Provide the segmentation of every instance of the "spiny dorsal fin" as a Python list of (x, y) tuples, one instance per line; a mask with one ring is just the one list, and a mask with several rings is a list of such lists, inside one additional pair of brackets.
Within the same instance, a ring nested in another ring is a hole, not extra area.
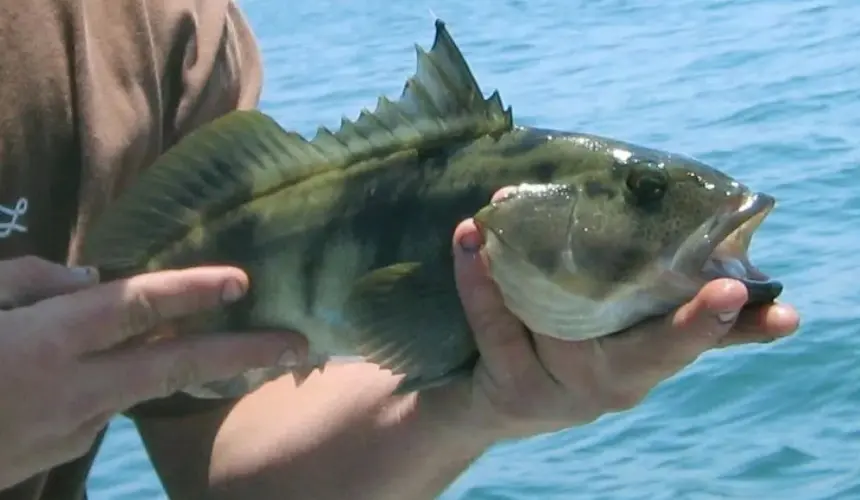
[(429, 53), (417, 46), (417, 70), (407, 81), (399, 99), (395, 102), (381, 96), (374, 111), (362, 110), (355, 122), (344, 118), (336, 133), (321, 127), (312, 141), (281, 128), (275, 121), (259, 111), (233, 111), (195, 130), (156, 160), (96, 223), (85, 239), (82, 250), (82, 261), (108, 270), (142, 271), (167, 245), (187, 237), (213, 217), (324, 171), (346, 167), (372, 157), (381, 157), (398, 151), (428, 147), (448, 141), (463, 140), (506, 131), (512, 127), (512, 110), (504, 108), (498, 92), (485, 99), (467, 63), (441, 20), (435, 20), (435, 39)]
[(400, 97), (395, 103), (381, 96), (374, 111), (363, 110), (355, 122), (344, 118), (338, 131), (334, 133), (324, 127), (320, 128), (311, 143), (321, 147), (330, 147), (336, 143), (348, 149), (354, 160), (366, 155), (379, 155), (391, 151), (421, 147), (445, 140), (466, 139), (507, 131), (512, 127), (512, 114), (509, 106), (506, 110), (497, 91), (486, 99), (461, 52), (448, 32), (444, 22), (437, 18), (435, 39), (429, 53), (416, 44), (417, 66), (415, 74), (407, 80)]

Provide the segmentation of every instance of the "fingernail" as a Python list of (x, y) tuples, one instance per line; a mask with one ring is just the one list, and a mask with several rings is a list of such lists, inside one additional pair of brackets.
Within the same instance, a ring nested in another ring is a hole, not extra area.
[(479, 234), (467, 234), (459, 239), (458, 244), (463, 251), (468, 254), (475, 254), (480, 250), (481, 246), (481, 240)]
[(245, 291), (241, 284), (235, 280), (228, 280), (223, 287), (222, 292), (222, 300), (229, 303), (234, 302), (238, 300), (244, 295)]
[(70, 271), (76, 280), (83, 282), (93, 282), (98, 280), (98, 271), (96, 268), (89, 266), (74, 266), (69, 268)]
[(293, 350), (288, 350), (281, 354), (281, 355), (277, 362), (278, 366), (289, 368), (294, 368), (300, 365), (299, 360), (297, 355)]
[(733, 322), (737, 317), (740, 311), (735, 310), (733, 311), (727, 311), (718, 313), (718, 319), (721, 323), (726, 324)]
[(508, 186), (500, 189), (494, 193), (491, 199), (493, 203), (499, 202), (513, 195), (517, 192), (517, 186)]

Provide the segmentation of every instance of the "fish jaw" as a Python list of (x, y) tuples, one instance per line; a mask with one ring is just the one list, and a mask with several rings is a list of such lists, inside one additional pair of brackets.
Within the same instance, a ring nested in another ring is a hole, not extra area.
[(775, 200), (772, 196), (762, 193), (742, 192), (735, 197), (725, 210), (709, 219), (680, 246), (668, 267), (668, 271), (678, 278), (689, 280), (697, 289), (709, 281), (721, 278), (728, 278), (740, 281), (748, 289), (748, 303), (765, 303), (772, 302), (781, 294), (783, 287), (782, 283), (766, 275), (750, 262), (748, 254), (753, 235), (775, 206)]

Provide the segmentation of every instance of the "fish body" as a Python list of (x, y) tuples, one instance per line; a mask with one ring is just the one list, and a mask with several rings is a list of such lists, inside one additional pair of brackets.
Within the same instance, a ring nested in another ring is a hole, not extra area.
[[(473, 215), (486, 239), (490, 269), (508, 305), (535, 333), (577, 341), (616, 333), (648, 317), (664, 313), (693, 296), (703, 284), (717, 276), (737, 276), (765, 301), (777, 297), (782, 287), (750, 265), (745, 255), (753, 231), (773, 206), (773, 197), (753, 192), (730, 177), (691, 158), (593, 135), (518, 126), (496, 92), (486, 99), (443, 22), (436, 21), (436, 38), (429, 53), (418, 47), (418, 66), (397, 102), (381, 97), (374, 112), (364, 110), (356, 121), (344, 119), (336, 133), (322, 127), (311, 141), (283, 128), (257, 110), (232, 112), (196, 130), (158, 159), (107, 211), (85, 237), (81, 261), (97, 266), (105, 277), (119, 278), (151, 271), (209, 264), (236, 265), (248, 273), (251, 285), (247, 296), (234, 305), (188, 318), (184, 325), (192, 333), (286, 329), (305, 334), (316, 362), (337, 357), (360, 357), (404, 376), (399, 391), (424, 389), (470, 373), (479, 356), (454, 283), (451, 236), (458, 222)], [(274, 367), (185, 391), (199, 397), (229, 397), (243, 394), (287, 370)], [(503, 199), (489, 204), (495, 191), (510, 185), (521, 186)]]

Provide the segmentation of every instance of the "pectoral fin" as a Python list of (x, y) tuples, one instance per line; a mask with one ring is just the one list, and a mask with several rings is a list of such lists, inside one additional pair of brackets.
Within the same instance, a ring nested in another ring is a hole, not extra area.
[(411, 262), (398, 264), (376, 270), (364, 276), (353, 286), (344, 312), (353, 327), (350, 333), (357, 352), (368, 361), (395, 372), (407, 374), (398, 390), (400, 393), (424, 389), (445, 383), (454, 378), (470, 374), (477, 359), (477, 352), (471, 332), (462, 310), (453, 275), (450, 269), (431, 268), (420, 263)]

